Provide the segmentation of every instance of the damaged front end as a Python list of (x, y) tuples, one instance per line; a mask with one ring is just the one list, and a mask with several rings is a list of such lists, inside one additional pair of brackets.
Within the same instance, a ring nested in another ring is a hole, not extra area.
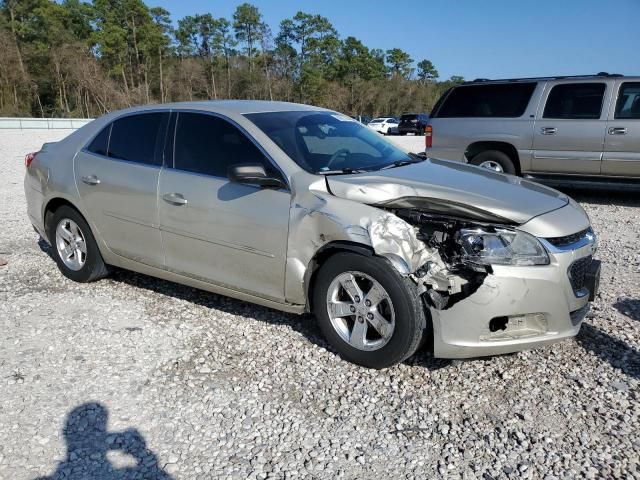
[(457, 221), (440, 218), (414, 210), (402, 209), (390, 209), (394, 216), (404, 221), (415, 229), (415, 237), (420, 242), (423, 262), (408, 274), (413, 281), (418, 285), (420, 293), (429, 306), (439, 310), (443, 310), (474, 293), (483, 282), (485, 278), (491, 271), (491, 266), (478, 264), (472, 261), (465, 260), (461, 246), (457, 240), (461, 225)]
[[(375, 240), (379, 236), (384, 238), (386, 243), (392, 242), (402, 245), (416, 245), (409, 253), (413, 255), (412, 267), (408, 274), (416, 283), (426, 303), (437, 310), (445, 310), (475, 293), (489, 275), (493, 273), (493, 265), (548, 265), (549, 259), (542, 245), (532, 236), (511, 228), (508, 221), (466, 206), (459, 207), (451, 204), (436, 205), (432, 203), (427, 207), (423, 199), (416, 199), (420, 202), (417, 206), (408, 198), (377, 206), (391, 213), (390, 217), (412, 227), (413, 233), (396, 228), (403, 236), (415, 238), (414, 242), (395, 240), (383, 226), (392, 220), (380, 223), (370, 230), (374, 249), (378, 250)], [(376, 235), (381, 230), (385, 233)]]

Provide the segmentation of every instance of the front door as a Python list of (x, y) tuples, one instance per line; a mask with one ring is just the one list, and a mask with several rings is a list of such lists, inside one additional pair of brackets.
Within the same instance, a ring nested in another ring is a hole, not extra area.
[(117, 119), (101, 131), (87, 147), (79, 152), (74, 161), (76, 182), (83, 204), (92, 225), (111, 251), (121, 256), (154, 266), (163, 266), (163, 250), (158, 225), (157, 188), (162, 159), (162, 149), (169, 112), (155, 112), (127, 116)]
[(284, 300), (284, 282), (290, 202), (290, 191), (264, 188), (229, 182), (226, 171), (230, 165), (241, 163), (262, 163), (268, 171), (275, 172), (276, 168), (244, 132), (224, 118), (210, 114), (189, 112), (179, 112), (176, 123), (173, 168), (162, 169), (159, 185), (159, 203), (160, 225), (168, 270), (243, 292), (278, 301)]
[(620, 81), (618, 93), (614, 111), (607, 124), (607, 129), (602, 166), (602, 174), (612, 176), (627, 176), (640, 177), (640, 82), (626, 82)]
[(583, 175), (599, 175), (600, 171), (606, 125), (606, 104), (611, 95), (606, 95), (607, 82), (580, 82), (554, 85), (543, 94), (546, 99), (543, 111), (539, 111), (534, 126), (534, 133), (532, 171), (543, 173), (557, 173)]

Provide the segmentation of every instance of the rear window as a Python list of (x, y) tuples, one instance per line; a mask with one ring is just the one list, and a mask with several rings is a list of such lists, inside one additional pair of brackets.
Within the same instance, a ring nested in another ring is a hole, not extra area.
[(419, 117), (415, 114), (405, 114), (400, 117), (400, 121), (406, 121), (415, 120)]
[(513, 118), (523, 116), (536, 85), (535, 81), (530, 83), (517, 83), (461, 86), (454, 89), (444, 100), (439, 110), (435, 112), (435, 117), (504, 117)]
[(102, 130), (92, 141), (88, 147), (88, 151), (95, 154), (106, 156), (107, 154), (110, 130), (111, 130), (111, 124), (110, 124)]
[(145, 113), (147, 114), (132, 115), (121, 118), (113, 122), (108, 149), (108, 157), (152, 165), (160, 165), (162, 161), (161, 155), (156, 155), (156, 144), (163, 138), (161, 125), (168, 115), (164, 113)]
[(554, 86), (550, 91), (544, 111), (543, 118), (559, 119), (600, 119), (603, 101), (606, 85), (603, 83), (576, 83), (574, 84), (562, 84)]
[(640, 82), (626, 82), (622, 84), (616, 105), (615, 116), (616, 119), (640, 119)]

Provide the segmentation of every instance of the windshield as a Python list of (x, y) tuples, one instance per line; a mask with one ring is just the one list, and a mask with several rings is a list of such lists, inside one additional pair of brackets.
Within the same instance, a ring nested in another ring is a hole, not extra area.
[(259, 128), (304, 170), (316, 174), (343, 173), (377, 170), (385, 167), (414, 162), (418, 160), (382, 138), (379, 134), (346, 116), (333, 112), (293, 111), (244, 114), (250, 120)]

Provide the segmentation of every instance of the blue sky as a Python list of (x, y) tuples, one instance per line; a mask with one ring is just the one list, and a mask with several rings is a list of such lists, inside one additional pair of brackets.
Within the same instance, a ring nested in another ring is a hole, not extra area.
[[(384, 0), (252, 0), (276, 34), (280, 20), (292, 16), (299, 10), (328, 17), (342, 37), (354, 36), (371, 48), (388, 49), (398, 47), (408, 52), (416, 62), (427, 57), (433, 62), (443, 78), (459, 74), (468, 79), (526, 76), (585, 74), (603, 72), (640, 75), (640, 0), (483, 0), (432, 0), (426, 1)], [(149, 6), (162, 6), (170, 11), (174, 20), (189, 14), (210, 12), (217, 17), (224, 16), (230, 19), (235, 7), (242, 2), (233, 0), (146, 0)]]

